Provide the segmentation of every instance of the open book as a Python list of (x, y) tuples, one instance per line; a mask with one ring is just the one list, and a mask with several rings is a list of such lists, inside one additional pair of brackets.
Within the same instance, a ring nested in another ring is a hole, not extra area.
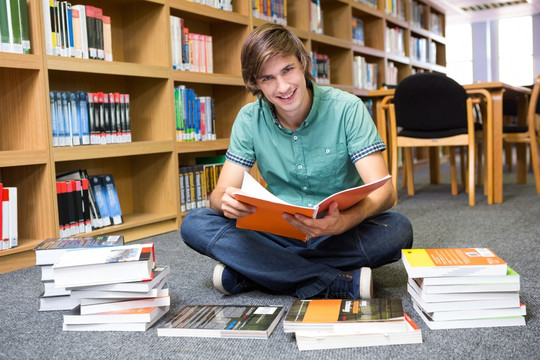
[(338, 192), (326, 198), (319, 203), (312, 207), (299, 206), (290, 204), (280, 199), (272, 194), (256, 181), (249, 173), (245, 172), (241, 191), (235, 194), (236, 199), (240, 201), (256, 207), (258, 209), (253, 213), (237, 220), (237, 227), (241, 228), (267, 232), (279, 235), (306, 241), (306, 235), (288, 223), (282, 216), (283, 213), (296, 214), (300, 214), (314, 218), (326, 212), (333, 201), (337, 202), (339, 211), (348, 209), (364, 198), (370, 193), (384, 184), (390, 179), (390, 174), (374, 182)]

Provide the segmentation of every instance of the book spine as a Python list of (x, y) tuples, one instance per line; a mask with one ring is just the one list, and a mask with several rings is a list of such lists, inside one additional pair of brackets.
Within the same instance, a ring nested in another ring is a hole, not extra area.
[(18, 0), (19, 6), (20, 27), (21, 35), (21, 41), (23, 53), (28, 54), (31, 52), (31, 46), (29, 30), (29, 25), (28, 12), (26, 0)]
[(103, 19), (103, 39), (104, 53), (104, 57), (105, 61), (113, 61), (112, 42), (111, 24), (111, 20), (110, 16), (106, 16), (104, 15), (102, 19)]
[(87, 27), (86, 28), (88, 40), (88, 44), (89, 56), (90, 59), (97, 59), (97, 53), (96, 24), (95, 9), (93, 6), (87, 5), (85, 6), (86, 14), (86, 23)]
[(55, 97), (55, 93), (52, 91), (49, 92), (50, 102), (51, 123), (52, 129), (52, 134), (53, 144), (54, 148), (59, 146), (59, 129), (56, 111)]
[[(45, 45), (46, 55), (53, 55), (53, 48), (52, 35), (51, 20), (50, 11), (49, 0), (42, 0), (42, 6), (44, 22), (44, 31)], [(1, 13), (0, 16), (1, 18)]]
[(88, 94), (80, 90), (77, 94), (77, 98), (78, 114), (80, 122), (79, 126), (81, 137), (81, 145), (90, 145), (90, 131), (88, 115), (88, 109), (87, 100)]
[(77, 94), (78, 93), (74, 92), (69, 93), (69, 111), (71, 119), (72, 129), (72, 144), (76, 146), (81, 145), (81, 130), (80, 125), (81, 121), (79, 118), (79, 109), (77, 101)]
[(66, 18), (67, 38), (69, 46), (69, 56), (71, 57), (75, 57), (74, 38), (73, 26), (72, 15), (72, 7), (71, 3), (67, 2), (66, 3)]
[(97, 55), (97, 59), (103, 60), (105, 59), (104, 52), (104, 48), (103, 25), (103, 11), (101, 8), (95, 7), (96, 29), (96, 43)]
[(112, 174), (107, 174), (109, 175), (104, 175), (100, 176), (102, 184), (105, 190), (107, 200), (109, 209), (113, 224), (116, 225), (123, 223), (123, 218), (117, 191)]
[(74, 53), (74, 57), (78, 58), (82, 58), (82, 50), (80, 20), (80, 14), (78, 9), (73, 5), (71, 9), (72, 20), (73, 42)]
[(18, 207), (17, 203), (18, 195), (18, 191), (16, 187), (6, 187), (9, 191), (9, 222), (10, 220), (9, 229), (10, 248), (18, 247)]

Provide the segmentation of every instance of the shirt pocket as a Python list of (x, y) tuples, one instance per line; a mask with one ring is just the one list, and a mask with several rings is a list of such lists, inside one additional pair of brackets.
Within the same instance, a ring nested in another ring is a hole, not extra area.
[(329, 181), (335, 182), (343, 178), (350, 161), (346, 145), (342, 143), (338, 143), (336, 144), (330, 144), (313, 148), (309, 155), (311, 164), (312, 174), (314, 176), (321, 180), (325, 178)]

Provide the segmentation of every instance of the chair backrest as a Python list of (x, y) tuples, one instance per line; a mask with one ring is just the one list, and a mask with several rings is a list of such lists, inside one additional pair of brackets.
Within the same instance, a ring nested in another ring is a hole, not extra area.
[(529, 119), (529, 124), (536, 132), (540, 131), (540, 119), (537, 118), (536, 114), (540, 114), (540, 74), (535, 80), (531, 93), (531, 96), (529, 102), (528, 114), (527, 115)]
[(418, 73), (403, 79), (397, 86), (394, 97), (394, 103), (396, 115), (396, 124), (408, 130), (421, 131), (440, 131), (467, 127), (467, 111), (466, 104), (467, 94), (464, 88), (454, 80), (442, 74), (434, 73)]

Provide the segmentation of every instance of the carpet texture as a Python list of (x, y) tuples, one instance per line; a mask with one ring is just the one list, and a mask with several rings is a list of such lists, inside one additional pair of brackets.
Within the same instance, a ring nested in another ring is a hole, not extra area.
[[(531, 174), (528, 185), (515, 185), (515, 175), (505, 174), (504, 203), (488, 206), (480, 188), (477, 188), (477, 205), (469, 208), (466, 194), (461, 191), (457, 197), (451, 197), (447, 165), (443, 164), (442, 184), (428, 185), (428, 170), (423, 168), (416, 172), (416, 196), (408, 197), (404, 189), (399, 189), (399, 204), (393, 209), (404, 213), (412, 221), (414, 232), (414, 248), (467, 247), (489, 247), (521, 275), (521, 301), (527, 305), (526, 327), (512, 327), (445, 330), (429, 330), (415, 312), (406, 289), (407, 276), (401, 261), (373, 270), (375, 297), (402, 297), (405, 309), (422, 330), (424, 343), (418, 344), (299, 352), (292, 334), (284, 334), (280, 323), (268, 340), (184, 338), (157, 337), (156, 326), (144, 332), (62, 332), (62, 312), (37, 312), (38, 297), (44, 289), (40, 279), (40, 269), (36, 266), (0, 275), (1, 295), (0, 359), (260, 359), (463, 359), (537, 359), (540, 352), (540, 324), (538, 317), (540, 302), (539, 280), (540, 222), (540, 196), (536, 195)], [(157, 263), (171, 266), (169, 286), (171, 295), (171, 310), (158, 322), (157, 327), (184, 304), (279, 304), (289, 306), (295, 298), (266, 294), (258, 291), (232, 296), (223, 296), (213, 289), (211, 279), (214, 261), (196, 253), (183, 244), (178, 231), (144, 239), (155, 243)]]

